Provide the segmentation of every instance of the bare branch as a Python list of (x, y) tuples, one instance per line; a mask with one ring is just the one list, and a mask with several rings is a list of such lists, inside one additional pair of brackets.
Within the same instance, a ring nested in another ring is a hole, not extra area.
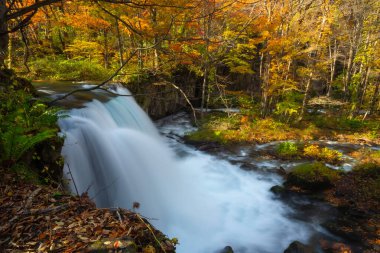
[(16, 11), (5, 16), (5, 20), (8, 21), (22, 16), (28, 13), (36, 10), (40, 8), (41, 7), (55, 3), (62, 1), (63, 0), (46, 0), (44, 1), (38, 1), (35, 3), (27, 7), (25, 7)]

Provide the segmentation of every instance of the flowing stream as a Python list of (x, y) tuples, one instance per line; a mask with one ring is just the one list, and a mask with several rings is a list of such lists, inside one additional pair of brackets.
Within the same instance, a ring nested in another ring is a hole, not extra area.
[[(185, 114), (181, 114), (159, 121), (155, 125), (136, 103), (127, 89), (116, 87), (114, 91), (125, 96), (112, 97), (106, 101), (93, 100), (85, 103), (82, 108), (72, 109), (67, 112), (70, 117), (64, 117), (58, 122), (66, 139), (62, 153), (66, 164), (64, 169), (72, 191), (82, 193), (87, 191), (99, 207), (121, 207), (131, 209), (135, 201), (141, 204), (137, 211), (146, 217), (151, 218), (150, 222), (170, 237), (177, 237), (180, 243), (177, 248), (178, 253), (203, 253), (218, 252), (229, 244), (236, 252), (274, 253), (281, 252), (294, 240), (306, 242), (317, 233), (325, 233), (316, 220), (303, 221), (294, 217), (295, 210), (277, 199), (269, 190), (273, 186), (282, 183), (282, 178), (273, 173), (267, 174), (240, 168), (239, 159), (248, 153), (243, 149), (239, 150), (241, 156), (231, 155), (210, 155), (179, 142), (180, 137), (188, 131), (194, 130)], [(278, 164), (265, 161), (256, 161), (255, 166), (259, 168), (276, 167)], [(259, 146), (254, 149), (264, 148)]]

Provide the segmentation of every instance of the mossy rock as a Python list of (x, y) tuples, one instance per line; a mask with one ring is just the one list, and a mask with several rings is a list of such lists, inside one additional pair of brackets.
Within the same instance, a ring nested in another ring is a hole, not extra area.
[(361, 176), (370, 176), (374, 178), (376, 177), (380, 177), (380, 165), (376, 163), (363, 163), (365, 164), (360, 164), (354, 167), (353, 172), (353, 173), (357, 174)]
[(311, 163), (302, 164), (297, 166), (288, 174), (287, 179), (284, 185), (288, 187), (294, 186), (299, 187), (306, 190), (322, 190), (327, 189), (333, 186), (335, 182), (340, 178), (340, 172), (332, 169), (319, 162)]
[(283, 187), (278, 185), (276, 185), (272, 187), (271, 186), (270, 191), (276, 195), (280, 195), (285, 193), (286, 191), (287, 190)]
[(185, 141), (190, 144), (195, 144), (202, 143), (213, 142), (222, 143), (223, 141), (223, 139), (221, 135), (221, 131), (216, 131), (209, 129), (202, 129), (195, 131), (187, 134), (187, 135), (184, 136)]

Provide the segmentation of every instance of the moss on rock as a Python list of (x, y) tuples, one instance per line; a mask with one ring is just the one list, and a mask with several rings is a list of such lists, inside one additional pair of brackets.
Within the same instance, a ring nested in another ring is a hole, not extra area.
[(288, 174), (285, 184), (288, 187), (295, 186), (305, 190), (323, 190), (332, 187), (337, 180), (338, 180), (340, 176), (340, 172), (332, 169), (319, 162), (309, 163), (299, 165), (294, 168), (291, 173)]

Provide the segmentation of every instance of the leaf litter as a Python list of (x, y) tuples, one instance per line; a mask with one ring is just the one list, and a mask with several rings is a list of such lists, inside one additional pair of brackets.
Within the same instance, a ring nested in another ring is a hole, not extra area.
[(164, 252), (168, 253), (175, 252), (175, 243), (151, 225), (148, 220), (136, 213), (126, 209), (112, 208), (97, 208), (87, 195), (75, 196), (65, 193), (59, 193), (54, 189), (48, 186), (36, 185), (16, 179), (14, 175), (0, 170), (2, 177), (0, 181), (0, 252)]

